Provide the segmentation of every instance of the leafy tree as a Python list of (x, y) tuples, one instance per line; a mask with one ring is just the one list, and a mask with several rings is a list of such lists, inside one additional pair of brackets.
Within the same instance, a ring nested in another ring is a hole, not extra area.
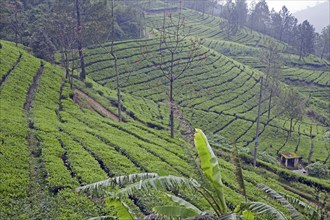
[(303, 97), (301, 96), (299, 92), (291, 88), (287, 90), (280, 96), (280, 101), (278, 105), (280, 109), (281, 112), (289, 119), (290, 123), (289, 133), (289, 137), (291, 137), (293, 121), (294, 119), (299, 120), (303, 117), (305, 109), (305, 101)]
[(321, 47), (321, 60), (324, 57), (328, 60), (330, 61), (330, 25), (326, 26), (328, 27), (323, 28), (320, 37), (320, 42), (322, 46)]
[(237, 12), (238, 18), (237, 17), (239, 27), (241, 27), (242, 28), (246, 23), (248, 11), (247, 6), (246, 0), (236, 0), (236, 7), (235, 7)]
[(4, 0), (6, 1), (2, 2), (2, 6), (0, 12), (0, 32), (2, 32), (7, 33), (2, 37), (12, 40), (9, 35), (9, 38), (8, 35), (8, 31), (13, 33), (14, 34), (14, 38), (13, 39), (17, 46), (18, 42), (23, 43), (23, 38), (26, 26), (26, 17), (24, 12), (24, 8), (22, 2), (18, 0)]
[(274, 11), (271, 12), (271, 21), (270, 28), (274, 31), (273, 36), (280, 40), (281, 41), (283, 40), (285, 33), (286, 35), (288, 31), (290, 31), (291, 26), (293, 17), (289, 11), (286, 7), (287, 6), (283, 6), (281, 10), (278, 13)]
[(327, 165), (320, 162), (316, 162), (312, 164), (311, 164), (306, 167), (307, 170), (309, 175), (312, 176), (320, 178), (324, 178), (328, 176), (328, 169)]
[(74, 5), (70, 4), (66, 1), (62, 0), (57, 0), (55, 5), (53, 4), (49, 13), (47, 21), (45, 21), (45, 32), (49, 33), (52, 40), (57, 49), (61, 54), (61, 61), (62, 65), (65, 69), (66, 73), (66, 78), (70, 77), (70, 59), (71, 61), (75, 58), (73, 57), (70, 58), (71, 53), (76, 47), (76, 42), (75, 23), (73, 13), (73, 9)]
[(31, 41), (29, 46), (32, 48), (33, 52), (36, 57), (41, 58), (53, 63), (55, 62), (54, 54), (56, 51), (56, 47), (53, 43), (49, 35), (44, 31), (42, 26), (41, 26), (34, 32), (31, 38)]
[(238, 23), (239, 25), (238, 18), (238, 12), (236, 9), (235, 3), (231, 0), (227, 0), (225, 5), (223, 14), (224, 16), (227, 20), (227, 25), (226, 29), (227, 35), (228, 40), (232, 34), (233, 35), (237, 33), (238, 29)]
[(250, 15), (250, 23), (251, 29), (254, 29), (263, 33), (266, 33), (267, 27), (268, 22), (269, 24), (270, 14), (269, 9), (267, 4), (265, 0), (260, 0), (255, 6)]
[(315, 31), (314, 27), (306, 20), (305, 21), (297, 26), (297, 31), (296, 29), (297, 35), (297, 48), (299, 52), (299, 60), (303, 59), (301, 58), (303, 57), (314, 52), (314, 47)]

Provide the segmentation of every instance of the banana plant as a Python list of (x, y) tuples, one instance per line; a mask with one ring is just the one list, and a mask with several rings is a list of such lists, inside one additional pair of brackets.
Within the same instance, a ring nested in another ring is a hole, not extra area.
[(302, 215), (301, 213), (304, 213), (310, 220), (317, 219), (321, 219), (320, 213), (313, 207), (303, 201), (299, 199), (286, 194), (281, 193), (274, 190), (268, 186), (263, 184), (258, 184), (257, 187), (268, 194), (271, 197), (280, 203), (286, 208), (289, 210), (291, 218), (294, 220), (301, 220), (305, 219)]
[[(211, 147), (204, 133), (200, 129), (196, 129), (194, 137), (194, 143), (200, 159), (200, 165), (204, 175), (209, 182), (211, 187), (207, 188), (194, 179), (170, 175), (164, 176), (160, 176), (155, 173), (142, 173), (116, 177), (77, 188), (77, 192), (84, 191), (94, 191), (101, 192), (106, 195), (112, 200), (117, 200), (122, 201), (137, 192), (142, 192), (149, 193), (150, 189), (166, 191), (176, 190), (178, 188), (191, 190), (193, 192), (198, 192), (207, 202), (213, 210), (212, 212), (208, 211), (204, 211), (185, 200), (184, 199), (168, 193), (166, 194), (179, 206), (157, 206), (152, 210), (162, 216), (184, 218), (211, 214), (215, 218), (223, 220), (234, 220), (239, 219), (254, 220), (255, 216), (266, 214), (280, 220), (285, 220), (287, 219), (282, 212), (266, 204), (258, 202), (247, 202), (243, 203), (236, 209), (236, 213), (230, 212), (226, 204), (224, 190), (224, 185), (222, 181), (221, 172), (218, 160)], [(130, 213), (124, 212), (128, 219), (133, 219)], [(110, 188), (110, 191), (106, 190)]]

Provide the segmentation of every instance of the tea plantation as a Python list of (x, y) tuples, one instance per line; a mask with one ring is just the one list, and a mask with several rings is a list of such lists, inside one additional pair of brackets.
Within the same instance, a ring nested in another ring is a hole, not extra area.
[[(186, 9), (184, 13), (187, 19), (187, 25), (191, 26), (190, 37), (197, 36), (204, 38), (202, 45), (194, 56), (188, 70), (174, 82), (174, 101), (176, 106), (175, 139), (169, 136), (169, 121), (168, 82), (159, 67), (159, 44), (157, 25), (161, 20), (161, 14), (148, 15), (150, 37), (115, 42), (123, 103), (123, 123), (117, 120), (117, 85), (113, 58), (109, 55), (110, 43), (89, 47), (84, 51), (88, 76), (84, 84), (75, 74), (72, 88), (62, 68), (32, 56), (26, 49), (10, 42), (1, 40), (0, 80), (0, 219), (84, 219), (108, 215), (120, 218), (120, 208), (107, 204), (102, 196), (75, 192), (77, 187), (121, 175), (146, 172), (194, 178), (203, 182), (197, 163), (196, 151), (187, 136), (186, 122), (190, 127), (203, 129), (217, 155), (225, 188), (227, 205), (232, 209), (245, 199), (235, 178), (235, 167), (231, 161), (232, 145), (236, 144), (239, 148), (248, 200), (267, 203), (288, 215), (289, 211), (257, 187), (257, 183), (264, 183), (276, 191), (298, 198), (317, 208), (320, 204), (315, 195), (319, 191), (329, 206), (330, 198), (325, 196), (330, 190), (330, 179), (321, 179), (297, 174), (276, 163), (278, 152), (292, 152), (296, 150), (306, 161), (310, 153), (312, 135), (315, 148), (310, 158), (312, 162), (325, 161), (329, 153), (329, 143), (325, 142), (324, 135), (329, 128), (330, 63), (312, 56), (299, 61), (297, 56), (291, 54), (288, 46), (269, 37), (244, 28), (228, 39), (222, 27), (223, 19)], [(289, 137), (289, 120), (273, 106), (268, 119), (268, 92), (262, 98), (259, 137), (260, 160), (256, 169), (251, 165), (253, 158), (250, 154), (254, 147), (260, 79), (263, 67), (258, 58), (258, 54), (268, 41), (274, 41), (281, 49), (285, 62), (280, 71), (281, 88), (295, 87), (309, 103), (307, 109), (301, 120), (294, 121), (292, 136)], [(149, 195), (137, 194), (129, 199), (128, 204), (139, 218), (152, 213), (154, 205), (175, 204), (161, 192), (152, 191)], [(207, 207), (205, 201), (192, 192), (182, 191), (183, 195), (198, 207)], [(183, 45), (176, 65), (185, 65), (189, 60), (189, 41)], [(166, 56), (161, 62), (171, 62), (170, 56)], [(316, 116), (326, 119), (318, 120)], [(272, 158), (275, 163), (266, 158)]]

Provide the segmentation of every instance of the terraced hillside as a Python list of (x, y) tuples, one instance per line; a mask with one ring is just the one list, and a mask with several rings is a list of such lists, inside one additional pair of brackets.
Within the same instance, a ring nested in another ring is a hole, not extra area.
[[(231, 209), (244, 200), (234, 174), (235, 167), (230, 161), (232, 147), (229, 143), (236, 142), (244, 152), (252, 150), (255, 133), (260, 72), (260, 64), (256, 58), (259, 50), (270, 38), (261, 34), (244, 29), (231, 39), (226, 39), (226, 34), (220, 28), (222, 20), (185, 9), (189, 24), (193, 26), (192, 33), (204, 37), (204, 45), (196, 56), (189, 70), (174, 83), (176, 138), (170, 138), (168, 130), (169, 118), (168, 83), (157, 66), (158, 39), (151, 38), (115, 42), (118, 60), (123, 101), (123, 122), (117, 122), (116, 82), (113, 59), (109, 55), (110, 44), (98, 45), (85, 50), (88, 77), (86, 84), (74, 78), (74, 84), (72, 89), (61, 68), (36, 58), (23, 49), (9, 42), (1, 41), (0, 80), (0, 219), (85, 219), (97, 216), (110, 215), (120, 217), (120, 209), (109, 205), (101, 198), (74, 192), (77, 187), (118, 175), (145, 172), (154, 172), (164, 175), (168, 174), (201, 179), (196, 165), (194, 148), (184, 136), (187, 132), (185, 125), (202, 128), (208, 135), (219, 159), (228, 205)], [(324, 161), (327, 157), (323, 134), (330, 128), (305, 114), (303, 120), (295, 122), (293, 136), (288, 139), (289, 121), (272, 108), (271, 119), (267, 117), (268, 97), (264, 97), (261, 108), (260, 150), (275, 157), (278, 151), (292, 151), (299, 147), (298, 153), (306, 159), (310, 151), (310, 136), (314, 137), (315, 150), (310, 159)], [(319, 201), (314, 196), (318, 190), (322, 190), (321, 197), (330, 191), (330, 180), (302, 176), (275, 165), (260, 161), (258, 170), (250, 167), (251, 156), (242, 152), (241, 157), (246, 163), (244, 170), (248, 199), (267, 203), (288, 214), (287, 210), (256, 187), (257, 183), (264, 183), (276, 190), (299, 198), (317, 206)], [(291, 59), (282, 70), (283, 83), (292, 82), (307, 97), (313, 91), (313, 98), (309, 109), (311, 114), (327, 117), (329, 102), (328, 62), (310, 59), (301, 64), (293, 55), (285, 54)], [(161, 192), (153, 192), (150, 196), (138, 194), (127, 201), (138, 217), (152, 213), (153, 206), (173, 203)], [(203, 207), (206, 203), (192, 192), (179, 192), (191, 199), (196, 206)], [(189, 43), (183, 47), (179, 58), (181, 65), (185, 65)], [(284, 51), (287, 46), (277, 41)], [(153, 18), (162, 16), (153, 13)], [(224, 48), (231, 49), (227, 54)], [(296, 83), (302, 79), (306, 82)]]
[[(96, 216), (107, 211), (105, 208), (81, 195), (77, 194), (71, 190), (80, 185), (90, 183), (117, 175), (148, 171), (163, 174), (187, 175), (193, 173), (193, 168), (189, 163), (188, 157), (184, 150), (190, 145), (180, 139), (170, 140), (166, 132), (152, 129), (146, 125), (158, 117), (160, 126), (163, 124), (161, 118), (166, 118), (166, 108), (144, 99), (134, 99), (126, 95), (124, 100), (131, 104), (134, 108), (127, 106), (125, 118), (128, 123), (118, 123), (114, 119), (103, 116), (99, 108), (91, 109), (90, 99), (99, 104), (103, 102), (109, 103), (108, 99), (101, 97), (95, 90), (93, 95), (99, 97), (100, 101), (95, 101), (92, 96), (88, 96), (89, 90), (83, 91), (76, 88), (75, 92), (71, 90), (63, 76), (63, 70), (35, 58), (23, 50), (15, 47), (10, 43), (1, 41), (2, 46), (1, 53), (3, 68), (7, 70), (6, 76), (1, 82), (1, 137), (2, 145), (0, 154), (1, 158), (1, 219), (47, 219), (51, 218), (60, 219), (79, 219)], [(104, 94), (111, 97), (112, 92), (107, 90)], [(141, 113), (148, 113), (143, 118)]]
[[(76, 81), (74, 90), (70, 89), (68, 82), (63, 78), (65, 72), (60, 68), (35, 58), (25, 51), (8, 42), (1, 41), (2, 66), (6, 75), (1, 82), (1, 138), (2, 142), (0, 154), (1, 160), (0, 176), (1, 182), (1, 202), (0, 215), (2, 219), (80, 219), (107, 214), (116, 215), (116, 209), (105, 206), (102, 200), (91, 199), (74, 191), (75, 187), (118, 175), (141, 172), (156, 172), (162, 175), (168, 174), (199, 178), (195, 170), (190, 144), (180, 139), (170, 139), (166, 129), (168, 118), (168, 109), (165, 103), (157, 103), (151, 99), (139, 98), (134, 95), (124, 94), (124, 117), (126, 122), (120, 123), (116, 121), (114, 105), (109, 104), (115, 100), (115, 92), (92, 81), (93, 88), (87, 88), (83, 83)], [(286, 212), (276, 201), (269, 201), (264, 193), (257, 189), (254, 183), (265, 182), (276, 190), (294, 195), (290, 188), (290, 184), (307, 192), (313, 192), (313, 187), (306, 185), (303, 181), (329, 188), (328, 183), (309, 178), (292, 182), (284, 187), (278, 182), (281, 178), (266, 170), (260, 175), (247, 169), (245, 171), (249, 199), (267, 202)], [(225, 184), (228, 204), (232, 207), (244, 199), (239, 193), (239, 187), (234, 179), (233, 165), (224, 158), (219, 158)], [(135, 212), (146, 214), (150, 212), (153, 205), (164, 202), (139, 195), (131, 200), (132, 205), (137, 204)]]
[[(186, 118), (195, 127), (201, 127), (209, 134), (219, 134), (236, 142), (243, 147), (253, 147), (254, 143), (259, 85), (259, 79), (261, 72), (236, 61), (210, 48), (203, 47), (197, 56), (189, 71), (174, 83), (175, 101)], [(116, 45), (120, 72), (123, 81), (121, 86), (123, 91), (132, 95), (152, 100), (158, 103), (167, 103), (167, 82), (158, 67), (153, 65), (158, 60), (150, 61), (147, 57), (157, 57), (158, 39), (143, 39), (139, 40), (118, 42)], [(260, 136), (261, 150), (265, 150), (275, 156), (278, 150), (293, 151), (298, 145), (299, 153), (306, 159), (310, 149), (310, 127), (312, 126), (312, 134), (316, 145), (320, 146), (324, 145), (323, 136), (327, 127), (305, 116), (303, 120), (295, 123), (293, 137), (288, 139), (289, 124), (288, 119), (281, 117), (277, 111), (272, 111), (269, 121), (267, 115), (268, 97), (264, 97), (261, 107), (262, 111)], [(108, 55), (104, 48), (110, 45), (105, 45), (101, 47), (96, 47), (87, 51), (86, 58), (88, 75), (101, 85), (116, 89), (116, 81), (113, 69), (113, 61)], [(312, 158), (322, 160), (327, 159), (323, 147), (319, 147), (314, 153)], [(313, 110), (326, 113), (326, 108)], [(126, 64), (129, 63), (134, 64), (134, 69)], [(313, 74), (319, 71), (311, 70)], [(329, 90), (326, 87), (324, 94)], [(329, 75), (325, 70), (323, 74)], [(185, 59), (183, 54), (181, 60)]]

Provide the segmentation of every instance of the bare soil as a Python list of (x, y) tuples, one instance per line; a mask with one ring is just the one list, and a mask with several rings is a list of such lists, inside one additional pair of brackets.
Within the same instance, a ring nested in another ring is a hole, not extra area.
[[(120, 121), (119, 120), (118, 116), (113, 113), (106, 108), (101, 104), (85, 93), (78, 89), (75, 89), (74, 92), (74, 101), (79, 104), (80, 107), (84, 107), (96, 112), (106, 117), (116, 121)], [(83, 101), (81, 100), (84, 100), (84, 104), (87, 104), (87, 106), (82, 104)]]

